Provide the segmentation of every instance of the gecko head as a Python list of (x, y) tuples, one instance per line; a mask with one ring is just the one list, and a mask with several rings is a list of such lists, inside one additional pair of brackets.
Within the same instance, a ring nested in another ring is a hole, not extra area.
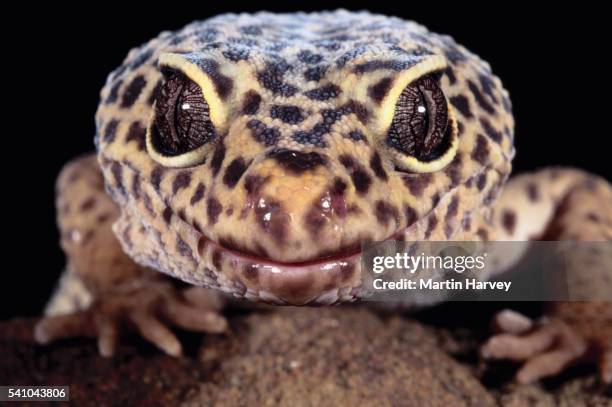
[(446, 240), (471, 231), (470, 218), (489, 206), (510, 170), (512, 119), (506, 93), (484, 63), (448, 38), (430, 33), (414, 23), (369, 14), (340, 12), (299, 15), (228, 15), (193, 24), (176, 33), (163, 35), (129, 55), (122, 68), (109, 78), (98, 113), (98, 152), (109, 190), (123, 210), (115, 229), (126, 250), (135, 260), (189, 282), (219, 288), (241, 297), (283, 304), (332, 303), (356, 298), (361, 282), (360, 250), (364, 243), (392, 238), (406, 240)]

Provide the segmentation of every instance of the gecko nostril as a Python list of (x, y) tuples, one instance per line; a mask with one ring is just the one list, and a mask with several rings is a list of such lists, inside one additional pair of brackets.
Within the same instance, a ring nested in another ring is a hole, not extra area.
[(328, 161), (327, 156), (316, 152), (304, 152), (295, 150), (291, 150), (283, 148), (275, 148), (266, 155), (269, 158), (275, 159), (277, 163), (286, 169), (296, 174), (299, 174), (317, 167), (327, 165)]

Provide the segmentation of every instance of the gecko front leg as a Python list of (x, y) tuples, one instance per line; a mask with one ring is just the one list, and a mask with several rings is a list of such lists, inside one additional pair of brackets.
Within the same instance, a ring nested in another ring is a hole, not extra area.
[[(494, 317), (494, 324), (498, 331), (482, 348), (483, 356), (496, 359), (509, 359), (524, 363), (516, 376), (518, 381), (526, 383), (557, 374), (575, 362), (595, 356), (600, 368), (600, 377), (604, 383), (612, 383), (612, 303), (598, 300), (612, 294), (612, 253), (606, 246), (595, 253), (578, 251), (571, 256), (567, 265), (568, 283), (576, 292), (578, 300), (551, 304), (545, 318), (535, 321), (511, 311), (503, 311)], [(551, 169), (519, 177), (511, 182), (500, 198), (499, 206), (495, 210), (493, 221), (499, 226), (498, 240), (523, 240), (534, 239), (564, 241), (612, 241), (612, 187), (605, 180), (574, 170)], [(595, 298), (599, 301), (584, 301), (589, 298)]]
[(145, 338), (170, 355), (181, 355), (181, 345), (167, 325), (173, 325), (190, 330), (212, 333), (224, 332), (228, 322), (218, 313), (223, 304), (222, 298), (216, 293), (200, 287), (178, 288), (176, 283), (169, 278), (136, 264), (124, 253), (112, 230), (112, 225), (119, 215), (119, 211), (115, 204), (105, 192), (102, 176), (94, 155), (72, 161), (65, 167), (58, 178), (57, 187), (58, 222), (61, 234), (61, 245), (67, 256), (68, 266), (57, 291), (46, 309), (46, 316), (35, 327), (35, 339), (40, 343), (47, 343), (62, 338), (77, 336), (97, 336), (100, 353), (105, 357), (113, 354), (122, 329), (135, 329)]

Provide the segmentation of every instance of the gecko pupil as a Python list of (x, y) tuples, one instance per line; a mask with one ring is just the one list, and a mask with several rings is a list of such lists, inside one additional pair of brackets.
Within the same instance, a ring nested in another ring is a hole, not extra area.
[(404, 89), (397, 101), (393, 120), (387, 135), (387, 143), (394, 148), (421, 161), (430, 161), (436, 159), (444, 152), (450, 138), (448, 118), (448, 109), (446, 99), (434, 75), (428, 75), (410, 84)]
[(210, 118), (209, 106), (204, 98), (200, 87), (184, 75), (177, 72), (166, 73), (166, 79), (159, 92), (155, 106), (155, 116), (151, 131), (153, 146), (158, 152), (168, 156), (176, 156), (193, 150), (212, 140), (215, 136), (215, 130)]

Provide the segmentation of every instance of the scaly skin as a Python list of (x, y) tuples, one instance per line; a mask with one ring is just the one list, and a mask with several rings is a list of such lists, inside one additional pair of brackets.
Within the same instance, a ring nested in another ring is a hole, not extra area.
[[(80, 309), (77, 314), (49, 317), (40, 323), (36, 334), (41, 342), (79, 333), (78, 320), (88, 333), (99, 336), (101, 352), (111, 355), (121, 321), (133, 322), (143, 335), (171, 354), (180, 354), (180, 344), (157, 317), (197, 330), (216, 332), (226, 327), (210, 291), (183, 291), (170, 285), (151, 268), (194, 285), (208, 287), (241, 298), (278, 304), (330, 304), (360, 299), (361, 270), (359, 248), (362, 242), (393, 238), (408, 240), (526, 240), (540, 238), (590, 240), (611, 240), (612, 192), (606, 181), (573, 169), (555, 169), (524, 175), (506, 184), (514, 154), (512, 113), (508, 95), (487, 64), (448, 37), (432, 33), (412, 22), (377, 15), (339, 11), (308, 14), (258, 14), (224, 15), (190, 25), (174, 33), (167, 32), (130, 52), (123, 65), (109, 76), (96, 117), (97, 166), (92, 156), (68, 164), (58, 182), (59, 223), (70, 269), (47, 312), (58, 314)], [(533, 322), (507, 311), (496, 318), (501, 332), (484, 346), (483, 355), (528, 361), (517, 377), (524, 382), (554, 374), (595, 347), (601, 356), (602, 378), (610, 382), (610, 304), (557, 305), (546, 322)], [(405, 92), (419, 87), (426, 110), (412, 111)], [(432, 135), (440, 121), (440, 137), (411, 150), (414, 134)], [(609, 276), (594, 284), (612, 289)], [(422, 132), (421, 114), (429, 115)], [(597, 308), (600, 322), (588, 310)], [(593, 324), (603, 324), (595, 336)], [(103, 193), (102, 177), (109, 195)]]

